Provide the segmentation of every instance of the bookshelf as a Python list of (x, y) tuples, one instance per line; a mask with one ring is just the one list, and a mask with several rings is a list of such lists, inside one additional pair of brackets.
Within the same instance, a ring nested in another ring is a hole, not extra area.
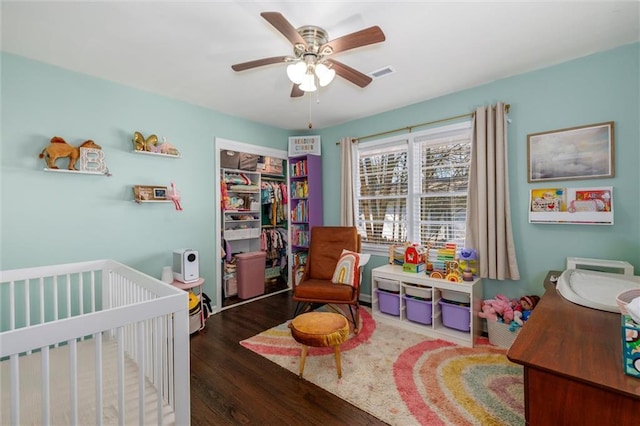
[(305, 264), (309, 245), (310, 231), (312, 227), (323, 225), (322, 178), (322, 168), (321, 157), (317, 155), (306, 155), (289, 158), (290, 176), (290, 220), (292, 263), (294, 270), (298, 267)]

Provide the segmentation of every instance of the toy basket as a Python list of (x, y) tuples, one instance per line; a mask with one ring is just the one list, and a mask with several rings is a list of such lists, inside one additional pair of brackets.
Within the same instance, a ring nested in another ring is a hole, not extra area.
[(510, 348), (521, 329), (521, 327), (517, 327), (514, 331), (510, 331), (509, 325), (504, 323), (487, 319), (487, 325), (489, 342), (493, 345), (505, 348)]

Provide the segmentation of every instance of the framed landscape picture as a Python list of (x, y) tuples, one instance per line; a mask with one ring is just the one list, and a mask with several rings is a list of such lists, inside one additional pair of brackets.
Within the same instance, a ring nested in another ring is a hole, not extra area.
[(528, 182), (537, 182), (563, 180), (602, 178), (614, 177), (614, 122), (602, 123), (530, 134), (527, 138)]

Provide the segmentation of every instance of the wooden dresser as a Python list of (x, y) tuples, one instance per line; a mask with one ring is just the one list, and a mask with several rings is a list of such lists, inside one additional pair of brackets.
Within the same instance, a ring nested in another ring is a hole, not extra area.
[(560, 271), (550, 271), (546, 278), (544, 285), (546, 291), (508, 352), (507, 357), (512, 361), (524, 366), (525, 415), (528, 425), (578, 425), (582, 426), (595, 425), (635, 426), (640, 425), (640, 379), (623, 374), (620, 314), (600, 311), (580, 306), (567, 301), (556, 291), (555, 284), (550, 282), (551, 275), (560, 276)]

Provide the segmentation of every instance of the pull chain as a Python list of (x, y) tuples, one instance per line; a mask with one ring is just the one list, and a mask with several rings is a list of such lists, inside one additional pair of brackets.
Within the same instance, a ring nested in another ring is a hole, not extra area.
[(309, 117), (308, 128), (311, 129), (313, 128), (312, 119), (312, 99), (313, 95), (309, 96)]

